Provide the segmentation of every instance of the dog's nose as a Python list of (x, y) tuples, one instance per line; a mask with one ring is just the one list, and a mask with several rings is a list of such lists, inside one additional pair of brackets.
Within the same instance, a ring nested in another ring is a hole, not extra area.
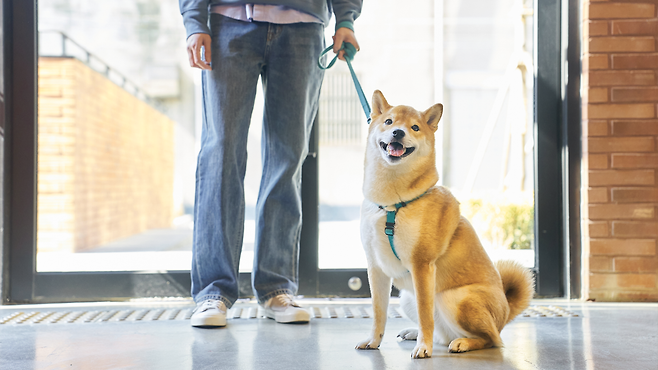
[(405, 136), (405, 132), (403, 130), (397, 129), (393, 131), (392, 136), (395, 138), (403, 138)]

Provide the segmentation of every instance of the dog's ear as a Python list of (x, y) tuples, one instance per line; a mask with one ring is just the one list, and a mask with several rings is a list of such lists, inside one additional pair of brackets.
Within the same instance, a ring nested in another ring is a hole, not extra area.
[(423, 118), (433, 131), (436, 131), (438, 128), (438, 124), (443, 112), (443, 105), (439, 103), (434, 105), (425, 111), (423, 113)]
[(381, 114), (385, 111), (391, 108), (391, 107), (386, 100), (380, 90), (376, 90), (373, 94), (372, 101), (372, 106), (373, 104), (371, 116), (373, 119)]

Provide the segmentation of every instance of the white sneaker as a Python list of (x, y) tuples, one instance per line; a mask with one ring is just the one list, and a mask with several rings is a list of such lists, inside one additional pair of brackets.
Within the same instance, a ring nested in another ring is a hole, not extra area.
[(227, 310), (225, 305), (221, 300), (208, 299), (198, 304), (194, 310), (191, 319), (191, 325), (195, 327), (204, 326), (212, 326), (221, 327), (226, 326), (226, 318)]
[(285, 294), (280, 294), (270, 299), (262, 306), (262, 310), (265, 316), (279, 323), (308, 323), (310, 320), (310, 315), (308, 311), (300, 307), (297, 303), (293, 301), (292, 296)]

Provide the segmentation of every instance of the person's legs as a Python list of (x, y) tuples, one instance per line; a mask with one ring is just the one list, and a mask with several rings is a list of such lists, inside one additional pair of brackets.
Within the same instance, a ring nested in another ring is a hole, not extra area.
[(265, 99), (262, 150), (263, 171), (256, 211), (257, 227), (252, 281), (254, 292), (261, 304), (280, 294), (296, 294), (300, 235), (301, 231), (301, 168), (308, 151), (308, 143), (313, 121), (317, 112), (323, 72), (317, 65), (317, 60), (324, 46), (324, 27), (319, 24), (303, 24), (281, 25), (269, 24), (268, 43), (266, 53), (266, 65), (262, 76)]
[(247, 154), (246, 147), (248, 130), (256, 92), (258, 78), (262, 68), (262, 59), (267, 38), (267, 24), (241, 22), (212, 13), (211, 17), (212, 47), (212, 71), (204, 71), (202, 76), (203, 86), (203, 123), (200, 152), (198, 158), (196, 181), (194, 238), (191, 274), (192, 283), (191, 294), (197, 303), (210, 299), (222, 301), (229, 309), (238, 297), (238, 269), (243, 240), (245, 203), (244, 198), (244, 182)]

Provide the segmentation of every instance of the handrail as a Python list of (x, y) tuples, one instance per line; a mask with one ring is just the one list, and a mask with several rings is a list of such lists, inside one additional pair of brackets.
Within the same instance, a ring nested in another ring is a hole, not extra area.
[[(39, 40), (42, 34), (57, 34), (61, 39), (61, 50), (60, 54), (42, 54), (39, 49), (39, 57), (59, 57), (74, 58), (84, 63), (93, 70), (102, 74), (111, 81), (121, 88), (159, 110), (160, 105), (156, 100), (151, 97), (135, 83), (129, 79), (123, 74), (114, 69), (101, 59), (90, 52), (62, 31), (52, 30), (39, 31)], [(71, 44), (81, 51), (85, 58), (80, 58), (78, 53), (71, 53), (66, 46)], [(92, 65), (92, 61), (101, 66), (100, 70)], [(112, 76), (117, 76), (119, 82)]]

